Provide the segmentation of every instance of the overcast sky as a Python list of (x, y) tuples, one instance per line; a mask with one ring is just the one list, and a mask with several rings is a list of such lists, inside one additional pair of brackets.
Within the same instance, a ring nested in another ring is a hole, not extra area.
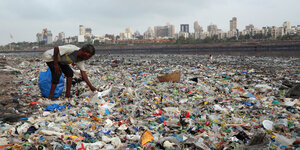
[[(117, 34), (124, 32), (125, 28), (130, 27), (132, 32), (138, 31), (143, 34), (149, 27), (164, 25), (168, 22), (175, 25), (175, 31), (178, 32), (180, 24), (190, 24), (190, 32), (194, 32), (193, 25), (193, 21), (198, 21), (205, 31), (207, 31), (207, 25), (211, 24), (215, 24), (226, 33), (229, 29), (229, 21), (233, 17), (237, 17), (238, 30), (244, 30), (246, 25), (252, 24), (256, 27), (260, 28), (264, 26), (281, 26), (284, 21), (290, 21), (292, 25), (300, 25), (300, 0), (0, 0), (0, 45), (4, 45), (13, 42), (20, 42), (25, 41), (32, 42), (36, 41), (36, 34), (42, 32), (42, 28), (47, 28), (52, 31), (54, 37), (60, 32), (64, 32), (66, 37), (79, 35), (79, 25), (92, 28), (92, 35), (103, 35), (107, 33)], [(10, 34), (14, 36), (10, 40)]]

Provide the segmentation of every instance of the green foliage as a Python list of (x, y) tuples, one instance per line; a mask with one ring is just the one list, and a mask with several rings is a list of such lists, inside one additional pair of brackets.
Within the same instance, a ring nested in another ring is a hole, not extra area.
[(278, 40), (300, 40), (300, 35), (294, 34), (296, 35), (292, 35), (288, 34), (281, 37), (278, 37)]
[(221, 42), (222, 40), (217, 38), (219, 37), (216, 35), (215, 35), (211, 37), (207, 37), (204, 39), (196, 39), (192, 37), (185, 38), (182, 36), (181, 36), (176, 40), (176, 44), (191, 44), (204, 43), (217, 42)]
[[(167, 42), (163, 42), (143, 43), (137, 43), (133, 40), (129, 40), (125, 42), (115, 43), (107, 43), (101, 42), (98, 40), (94, 40), (94, 45), (97, 46), (101, 46), (122, 45), (132, 44), (137, 45), (151, 45), (172, 44), (191, 44), (212, 43), (216, 43), (237, 42), (244, 42), (250, 40), (270, 41), (268, 40), (277, 41), (287, 41), (300, 40), (300, 35), (296, 34), (292, 35), (288, 34), (281, 37), (277, 37), (276, 39), (273, 39), (270, 33), (266, 33), (268, 34), (257, 34), (251, 35), (253, 34), (240, 35), (237, 37), (235, 37), (219, 39), (218, 35), (215, 35), (211, 37), (207, 37), (204, 39), (196, 39), (192, 37), (185, 38), (181, 36), (177, 39), (175, 43), (169, 39), (171, 41)], [(84, 44), (91, 43), (93, 39), (91, 37), (87, 42), (81, 43), (76, 42), (70, 43), (64, 43), (64, 41), (55, 41), (57, 42), (51, 44), (47, 44), (46, 41), (34, 42), (22, 42), (14, 43), (14, 42), (6, 45), (0, 46), (0, 50), (4, 51), (13, 50), (32, 50), (37, 48), (38, 49), (44, 49), (62, 45), (67, 44), (73, 44), (82, 47)]]

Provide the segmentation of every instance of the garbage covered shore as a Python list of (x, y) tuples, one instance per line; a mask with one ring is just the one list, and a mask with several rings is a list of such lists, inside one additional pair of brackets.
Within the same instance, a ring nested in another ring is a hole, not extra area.
[(300, 58), (288, 57), (274, 57), (232, 56), (218, 55), (209, 60), (207, 55), (96, 55), (86, 62), (90, 82), (100, 90), (93, 93), (81, 79), (79, 70), (75, 70), (72, 89), (73, 97), (68, 99), (64, 99), (64, 92), (55, 102), (42, 97), (38, 86), (39, 74), (47, 70), (47, 66), (41, 59), (39, 55), (11, 55), (4, 56), (0, 55), (1, 60), (0, 67), (1, 83), (0, 108), (0, 149), (50, 149), (66, 149), (81, 150), (104, 149), (239, 149), (299, 149), (300, 137)]

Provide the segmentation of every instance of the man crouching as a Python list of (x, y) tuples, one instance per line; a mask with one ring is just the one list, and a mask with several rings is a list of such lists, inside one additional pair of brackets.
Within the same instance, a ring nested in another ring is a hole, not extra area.
[(59, 81), (62, 71), (67, 79), (66, 95), (64, 96), (67, 98), (71, 97), (71, 96), (70, 92), (72, 83), (73, 71), (68, 64), (72, 64), (77, 66), (80, 70), (83, 80), (85, 81), (92, 91), (95, 91), (96, 89), (90, 82), (87, 76), (85, 67), (84, 66), (84, 61), (90, 59), (95, 53), (95, 49), (93, 45), (89, 44), (87, 44), (80, 48), (74, 45), (67, 45), (55, 47), (54, 49), (48, 50), (47, 51), (43, 53), (42, 57), (43, 59), (49, 67), (52, 73), (52, 82), (49, 96), (48, 97), (49, 99), (53, 99), (55, 89)]

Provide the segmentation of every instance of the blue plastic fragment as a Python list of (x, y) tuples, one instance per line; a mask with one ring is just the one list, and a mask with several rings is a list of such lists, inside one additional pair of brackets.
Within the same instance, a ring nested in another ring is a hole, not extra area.
[(249, 106), (253, 106), (253, 104), (252, 103), (244, 102), (245, 105)]
[(135, 131), (139, 131), (139, 129), (138, 128), (134, 126), (133, 128)]
[(85, 132), (83, 132), (84, 136), (87, 138), (91, 137)]
[(286, 149), (288, 147), (284, 145), (279, 148), (281, 149)]
[(52, 111), (56, 110), (56, 109), (60, 111), (64, 109), (66, 107), (62, 105), (59, 105), (55, 103), (55, 104), (50, 105), (45, 108), (45, 111)]
[(71, 146), (65, 145), (64, 146), (64, 150), (74, 150)]
[(105, 114), (107, 115), (111, 114), (110, 113), (108, 109), (105, 109)]
[(183, 142), (183, 139), (182, 139), (178, 137), (176, 136), (178, 135), (173, 134), (172, 136), (176, 138), (178, 141)]
[(130, 144), (129, 148), (137, 148), (141, 146), (138, 144)]
[(159, 118), (157, 119), (161, 122), (159, 123), (164, 123), (162, 122), (169, 120), (164, 116), (162, 116)]
[(108, 129), (101, 129), (100, 132), (105, 134), (109, 134), (111, 131)]
[(20, 118), (19, 121), (26, 120), (28, 120), (28, 118)]
[(44, 140), (45, 139), (42, 135), (39, 139), (40, 140)]
[(255, 96), (253, 94), (249, 93), (248, 92), (247, 97), (250, 97), (255, 98)]

